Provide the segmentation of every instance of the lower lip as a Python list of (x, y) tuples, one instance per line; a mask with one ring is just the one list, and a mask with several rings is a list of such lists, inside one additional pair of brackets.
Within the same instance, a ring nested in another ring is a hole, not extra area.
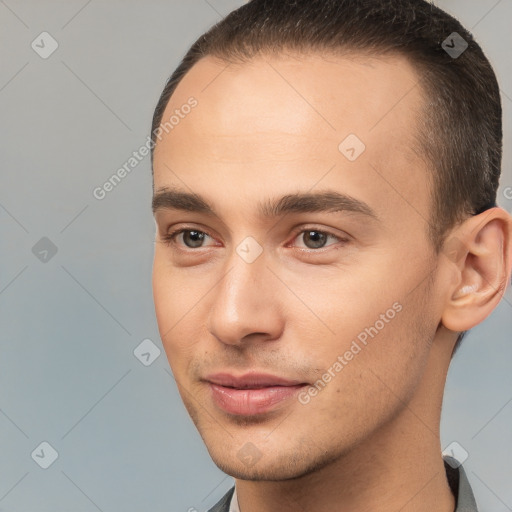
[(290, 386), (275, 386), (256, 389), (237, 389), (209, 383), (210, 388), (212, 392), (212, 397), (217, 406), (228, 413), (238, 415), (255, 415), (267, 412), (274, 408), (278, 405), (296, 395), (299, 390), (305, 386), (305, 384)]

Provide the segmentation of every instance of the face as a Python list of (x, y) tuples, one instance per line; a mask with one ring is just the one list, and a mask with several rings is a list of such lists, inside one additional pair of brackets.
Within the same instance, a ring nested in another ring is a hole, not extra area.
[(227, 64), (209, 57), (196, 64), (180, 83), (164, 113), (163, 123), (175, 115), (172, 126), (157, 144), (154, 157), (154, 204), (157, 229), (153, 277), (154, 300), (160, 334), (182, 398), (214, 461), (222, 470), (238, 478), (280, 480), (306, 475), (350, 453), (361, 441), (368, 440), (407, 406), (421, 381), (441, 314), (436, 295), (438, 275), (426, 225), (431, 209), (427, 166), (415, 149), (416, 120), (423, 102), (417, 74), (404, 59), (393, 57), (374, 59), (361, 56), (328, 57), (258, 57), (245, 64)]

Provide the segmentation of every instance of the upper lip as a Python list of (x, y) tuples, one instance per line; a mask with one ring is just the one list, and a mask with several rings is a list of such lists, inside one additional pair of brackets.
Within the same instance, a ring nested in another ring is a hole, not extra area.
[(263, 373), (258, 373), (253, 372), (238, 376), (228, 373), (219, 373), (208, 375), (204, 380), (217, 385), (228, 387), (244, 389), (259, 388), (275, 386), (293, 386), (302, 384), (306, 384), (303, 381), (288, 379), (279, 376)]

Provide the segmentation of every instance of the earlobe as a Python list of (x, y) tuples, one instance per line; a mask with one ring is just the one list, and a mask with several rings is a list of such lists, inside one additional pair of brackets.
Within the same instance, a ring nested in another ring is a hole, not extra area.
[[(510, 278), (512, 263), (512, 217), (502, 208), (494, 208), (470, 218), (461, 225), (446, 242), (445, 265), (449, 266), (449, 271), (453, 276), (453, 284), (447, 290), (448, 300), (441, 319), (443, 325), (450, 330), (462, 332), (468, 330), (482, 322), (494, 309), (502, 298)], [(453, 240), (456, 241), (456, 252)]]

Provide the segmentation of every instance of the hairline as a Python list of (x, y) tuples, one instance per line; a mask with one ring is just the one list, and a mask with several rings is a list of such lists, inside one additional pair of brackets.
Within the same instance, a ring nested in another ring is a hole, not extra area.
[[(437, 194), (436, 189), (437, 182), (442, 176), (442, 171), (428, 154), (428, 149), (423, 141), (435, 138), (435, 128), (432, 124), (427, 112), (429, 96), (433, 94), (434, 85), (427, 79), (428, 71), (422, 63), (412, 58), (412, 52), (408, 52), (398, 48), (392, 48), (380, 45), (366, 48), (354, 48), (349, 45), (334, 48), (324, 45), (306, 44), (295, 47), (285, 43), (277, 48), (263, 48), (251, 53), (247, 52), (236, 54), (232, 52), (225, 54), (217, 51), (207, 52), (198, 58), (175, 84), (158, 119), (160, 126), (165, 113), (177, 90), (187, 75), (203, 60), (209, 58), (229, 66), (243, 65), (266, 56), (283, 56), (289, 58), (294, 58), (304, 56), (310, 56), (343, 58), (384, 59), (388, 58), (401, 60), (410, 66), (417, 79), (419, 98), (418, 110), (414, 116), (415, 127), (409, 138), (410, 144), (409, 148), (411, 153), (417, 156), (425, 164), (424, 171), (426, 175), (429, 210), (429, 214), (426, 223), (426, 234), (436, 256), (441, 250), (444, 239), (437, 236), (434, 226), (437, 212), (436, 205)], [(156, 142), (151, 151), (151, 169), (154, 182), (154, 151), (158, 143)], [(421, 119), (427, 119), (426, 123)]]

